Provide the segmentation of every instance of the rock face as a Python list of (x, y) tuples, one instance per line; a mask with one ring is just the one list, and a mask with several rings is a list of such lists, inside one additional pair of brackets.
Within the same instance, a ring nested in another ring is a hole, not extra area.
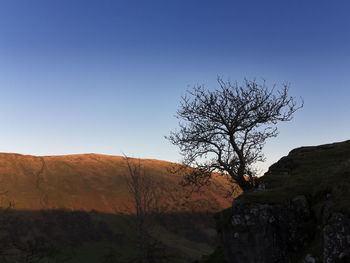
[(350, 219), (345, 217), (342, 213), (335, 213), (331, 215), (323, 229), (324, 251), (324, 263), (341, 262), (350, 262)]
[[(306, 197), (301, 195), (294, 198), (288, 203), (284, 205), (263, 204), (248, 202), (234, 201), (230, 218), (230, 222), (219, 229), (219, 234), (222, 244), (227, 262), (232, 263), (285, 263), (294, 262), (321, 263), (350, 262), (350, 219), (339, 213), (330, 214), (328, 211), (323, 215), (322, 222), (318, 222), (311, 211), (309, 203)], [(315, 238), (319, 238), (318, 242), (322, 245), (319, 257), (316, 257), (307, 250), (310, 243), (315, 242)], [(295, 259), (292, 254), (300, 254), (300, 251), (305, 254), (301, 258)], [(318, 230), (322, 235), (315, 235)]]
[(310, 232), (305, 230), (305, 224), (311, 220), (309, 207), (307, 199), (303, 196), (296, 196), (287, 206), (250, 203), (241, 203), (238, 201), (233, 202), (231, 223), (220, 231), (221, 240), (224, 248), (226, 259), (231, 263), (257, 263), (290, 262), (289, 255), (292, 250), (296, 250), (308, 243), (311, 238)]
[(350, 263), (350, 140), (341, 142), (324, 145), (301, 147), (293, 150), (287, 155), (271, 166), (266, 174), (259, 179), (258, 189), (245, 193), (233, 202), (231, 211), (226, 210), (217, 217), (219, 235), (227, 262), (242, 263), (334, 263), (345, 262)]

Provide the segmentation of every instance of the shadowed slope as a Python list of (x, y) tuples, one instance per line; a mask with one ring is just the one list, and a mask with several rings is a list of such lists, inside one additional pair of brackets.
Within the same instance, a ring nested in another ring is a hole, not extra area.
[[(16, 209), (28, 209), (32, 210), (54, 208), (62, 208), (74, 210), (83, 210), (87, 211), (94, 210), (107, 213), (130, 212), (130, 202), (132, 198), (128, 192), (125, 177), (128, 173), (126, 162), (123, 157), (94, 154), (83, 154), (60, 156), (49, 156), (39, 157), (27, 155), (0, 153), (0, 177), (1, 191), (7, 191), (2, 200), (4, 206), (10, 201), (14, 203)], [(163, 206), (167, 206), (173, 211), (214, 211), (230, 206), (230, 200), (223, 198), (228, 188), (223, 178), (216, 178), (210, 186), (203, 190), (203, 194), (195, 194), (186, 199), (187, 193), (179, 184), (181, 176), (172, 174), (168, 170), (172, 163), (157, 160), (143, 159), (139, 160), (146, 176), (152, 176), (164, 193), (161, 199)]]
[(287, 156), (283, 157), (276, 163), (269, 168), (269, 170), (261, 179), (266, 185), (267, 191), (259, 192), (253, 192), (245, 194), (239, 198), (257, 202), (270, 203), (280, 203), (292, 198), (297, 195), (304, 195), (309, 197), (314, 203), (331, 202), (334, 209), (350, 214), (350, 194), (349, 190), (350, 184), (350, 140), (347, 141), (317, 146), (302, 147), (292, 150)]

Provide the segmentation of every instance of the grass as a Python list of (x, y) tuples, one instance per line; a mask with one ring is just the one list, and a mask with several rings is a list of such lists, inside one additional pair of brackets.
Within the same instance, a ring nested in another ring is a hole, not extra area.
[[(4, 210), (0, 212), (0, 248), (6, 252), (13, 251), (15, 255), (7, 257), (7, 262), (20, 263), (32, 252), (30, 244), (34, 242), (36, 254), (43, 250), (46, 254), (52, 246), (55, 253), (50, 262), (47, 258), (35, 262), (42, 263), (52, 262), (53, 257), (58, 262), (76, 263), (80, 262), (93, 263), (101, 263), (109, 255), (111, 260), (120, 260), (111, 262), (132, 262), (137, 252), (137, 239), (136, 222), (133, 215), (111, 214), (93, 212), (58, 210), (34, 211)], [(173, 263), (180, 263), (191, 262), (214, 250), (214, 240), (212, 214), (183, 213), (185, 214), (165, 215), (157, 217), (153, 223), (151, 233), (157, 246), (157, 251), (167, 258), (166, 262)], [(9, 248), (1, 247), (5, 244), (10, 244)], [(186, 229), (196, 229), (187, 233)], [(165, 227), (171, 223), (172, 228)], [(44, 242), (35, 243), (37, 239)], [(203, 221), (198, 223), (200, 217)]]
[[(49, 156), (39, 157), (27, 155), (0, 153), (0, 192), (8, 193), (1, 196), (2, 206), (6, 206), (6, 202), (14, 202), (16, 208), (22, 210), (59, 209), (80, 210), (89, 211), (94, 210), (104, 213), (114, 213), (131, 212), (130, 203), (132, 198), (129, 193), (126, 181), (128, 170), (124, 157), (94, 154), (83, 154), (59, 156)], [(181, 176), (170, 172), (173, 163), (162, 161), (146, 159), (132, 159), (132, 162), (140, 162), (145, 175), (154, 178), (155, 183), (161, 186), (164, 193), (161, 200), (163, 205), (176, 209), (180, 208), (179, 203), (186, 201), (189, 205), (182, 208), (186, 211), (191, 211), (194, 207), (197, 211), (218, 210), (230, 206), (230, 201), (223, 196), (230, 189), (222, 178), (215, 177), (212, 185), (204, 189), (205, 194), (194, 193), (190, 200), (178, 200), (189, 194), (180, 186)], [(207, 203), (202, 202), (200, 206), (196, 205), (197, 200), (206, 200)], [(45, 196), (47, 202), (44, 208), (42, 200)]]
[[(14, 203), (14, 209), (10, 212), (14, 227), (4, 224), (11, 230), (8, 235), (16, 241), (24, 250), (28, 246), (26, 238), (31, 242), (38, 237), (45, 240), (51, 245), (58, 248), (63, 254), (57, 257), (74, 256), (66, 262), (102, 262), (100, 258), (107, 254), (113, 255), (120, 259), (129, 259), (135, 256), (137, 235), (133, 213), (132, 197), (128, 190), (125, 177), (129, 174), (123, 157), (94, 154), (84, 154), (60, 156), (49, 156), (39, 157), (27, 155), (0, 153), (0, 180), (1, 184), (0, 193), (6, 191), (6, 195), (0, 196), (0, 207), (7, 207), (9, 202)], [(162, 217), (157, 219), (153, 233), (160, 247), (172, 256), (170, 262), (190, 262), (204, 254), (211, 252), (215, 246), (212, 241), (215, 237), (215, 224), (211, 217), (214, 212), (230, 206), (231, 201), (224, 197), (229, 188), (224, 179), (216, 176), (210, 186), (203, 188), (201, 193), (195, 193), (191, 196), (180, 185), (181, 176), (170, 172), (172, 163), (163, 161), (144, 159), (131, 159), (140, 163), (146, 176), (151, 176), (161, 188), (162, 195), (159, 201), (162, 212)], [(13, 262), (24, 261), (21, 259), (15, 258)], [(20, 235), (21, 239), (17, 240)]]
[(224, 252), (222, 247), (220, 246), (218, 246), (214, 251), (214, 252), (209, 255), (207, 255), (203, 256), (200, 260), (193, 262), (196, 263), (227, 263), (227, 262), (224, 256)]
[[(276, 164), (272, 165), (267, 173), (260, 180), (265, 184), (266, 190), (246, 192), (238, 198), (239, 202), (249, 202), (269, 204), (288, 204), (292, 198), (298, 195), (302, 195), (306, 196), (311, 207), (312, 215), (310, 221), (300, 226), (310, 233), (313, 238), (309, 244), (299, 250), (292, 253), (291, 258), (291, 262), (301, 262), (305, 257), (307, 253), (310, 253), (321, 262), (323, 259), (322, 228), (323, 210), (326, 204), (330, 212), (341, 212), (346, 215), (350, 216), (350, 141), (330, 144), (313, 147), (303, 147), (292, 150), (287, 156), (280, 159)], [(228, 209), (227, 211), (217, 214), (216, 218), (219, 228), (225, 227), (229, 226), (230, 213)]]
[[(288, 156), (281, 159), (278, 163), (271, 167), (269, 171), (261, 180), (266, 185), (267, 191), (257, 192), (249, 192), (242, 195), (239, 199), (243, 201), (249, 201), (263, 203), (283, 203), (298, 195), (304, 195), (308, 197), (311, 203), (315, 207), (326, 201), (334, 211), (339, 211), (350, 215), (350, 192), (347, 190), (350, 189), (350, 140), (344, 142), (312, 147), (304, 147), (296, 149), (290, 152)], [(288, 165), (288, 169), (284, 168)]]

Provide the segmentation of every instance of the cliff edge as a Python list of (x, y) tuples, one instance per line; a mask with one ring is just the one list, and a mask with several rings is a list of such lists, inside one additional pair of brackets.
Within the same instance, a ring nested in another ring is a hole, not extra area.
[(292, 150), (289, 154), (270, 167), (269, 171), (261, 178), (258, 190), (247, 192), (234, 201), (232, 207), (222, 212), (217, 215), (217, 228), (226, 261), (230, 263), (275, 263), (294, 262), (317, 263), (350, 262), (350, 141), (312, 147), (303, 147)]

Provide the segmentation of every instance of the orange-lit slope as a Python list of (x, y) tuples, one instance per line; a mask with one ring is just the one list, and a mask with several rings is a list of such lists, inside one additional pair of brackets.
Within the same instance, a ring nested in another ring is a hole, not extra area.
[[(60, 156), (50, 156), (40, 157), (16, 154), (0, 153), (0, 192), (7, 192), (1, 196), (2, 207), (6, 207), (9, 201), (13, 202), (16, 209), (34, 209), (61, 208), (86, 211), (95, 210), (108, 213), (125, 212), (132, 210), (132, 198), (128, 191), (125, 177), (128, 173), (126, 163), (123, 157), (94, 154), (84, 154)], [(142, 159), (140, 161), (146, 175), (151, 175), (157, 183), (164, 190), (160, 200), (163, 206), (167, 205), (171, 210), (182, 211), (194, 210), (199, 211), (214, 211), (230, 206), (230, 200), (224, 198), (228, 186), (223, 178), (216, 178), (212, 184), (204, 190), (204, 194), (194, 194), (188, 201), (181, 198), (187, 194), (179, 184), (181, 177), (170, 173), (167, 169), (173, 164), (165, 161)]]

